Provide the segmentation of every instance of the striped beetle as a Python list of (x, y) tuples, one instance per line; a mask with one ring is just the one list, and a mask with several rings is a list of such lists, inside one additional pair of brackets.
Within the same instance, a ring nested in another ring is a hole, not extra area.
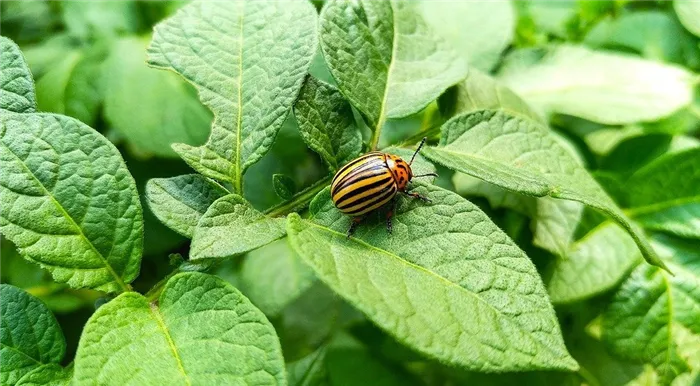
[(387, 232), (392, 233), (392, 220), (397, 193), (402, 193), (412, 197), (418, 198), (426, 202), (431, 202), (428, 198), (417, 193), (409, 192), (405, 189), (412, 178), (430, 176), (438, 176), (434, 173), (413, 176), (411, 165), (415, 157), (425, 143), (426, 139), (424, 137), (408, 163), (398, 156), (380, 152), (370, 152), (355, 159), (339, 169), (332, 180), (331, 189), (332, 199), (335, 205), (340, 211), (354, 217), (347, 233), (349, 238), (357, 225), (361, 222), (364, 215), (391, 202), (391, 207), (386, 216)]

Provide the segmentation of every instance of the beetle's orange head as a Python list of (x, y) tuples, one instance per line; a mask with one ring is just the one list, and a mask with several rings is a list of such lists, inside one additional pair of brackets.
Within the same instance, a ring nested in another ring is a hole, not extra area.
[(404, 190), (407, 184), (409, 183), (413, 176), (412, 170), (409, 164), (401, 158), (397, 156), (391, 154), (387, 154), (386, 162), (396, 182), (398, 190)]

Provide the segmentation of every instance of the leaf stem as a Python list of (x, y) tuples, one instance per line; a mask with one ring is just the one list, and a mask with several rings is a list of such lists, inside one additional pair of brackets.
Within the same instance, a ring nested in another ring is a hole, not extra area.
[(295, 210), (305, 206), (322, 190), (328, 185), (329, 185), (332, 179), (332, 175), (330, 175), (318, 181), (314, 184), (291, 197), (290, 199), (270, 208), (263, 213), (271, 217), (275, 217), (287, 214)]
[(204, 272), (211, 268), (216, 263), (210, 259), (202, 259), (200, 260), (190, 260), (184, 261), (164, 278), (159, 281), (144, 295), (150, 303), (158, 299), (163, 288), (171, 278), (179, 273), (196, 271), (199, 272)]
[(440, 133), (441, 123), (439, 123), (426, 129), (422, 130), (401, 142), (401, 143), (396, 146), (400, 147), (411, 146), (421, 141), (423, 137), (428, 137), (429, 140), (431, 137)]
[(382, 116), (380, 116), (379, 120), (372, 133), (372, 135), (369, 142), (369, 151), (374, 151), (377, 147), (379, 142), (381, 131), (381, 129), (386, 119)]

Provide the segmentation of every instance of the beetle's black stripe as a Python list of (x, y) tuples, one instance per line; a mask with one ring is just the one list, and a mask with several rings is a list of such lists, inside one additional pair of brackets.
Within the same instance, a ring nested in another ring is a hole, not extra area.
[[(355, 161), (352, 162), (338, 172), (337, 172), (332, 181), (332, 194), (335, 194), (340, 188), (339, 186), (349, 179), (369, 169), (375, 169), (379, 167), (385, 165), (381, 158), (375, 158), (375, 159), (364, 161), (364, 165)], [(347, 166), (352, 166), (356, 169), (352, 170), (353, 169), (348, 170)], [(369, 157), (363, 157), (365, 160)]]
[(344, 189), (356, 183), (362, 183), (362, 181), (371, 178), (381, 175), (390, 175), (387, 171), (386, 167), (382, 165), (376, 165), (371, 167), (367, 168), (362, 172), (358, 173), (354, 173), (354, 172), (336, 183), (333, 187), (332, 191), (332, 195), (335, 195)]
[(378, 208), (384, 205), (393, 198), (396, 193), (396, 187), (392, 184), (388, 190), (381, 192), (379, 192), (372, 196), (362, 201), (360, 206), (351, 210), (343, 210), (343, 212), (352, 215), (360, 215), (368, 212)]
[(351, 205), (356, 201), (360, 199), (365, 199), (365, 197), (361, 197), (361, 195), (369, 191), (374, 190), (380, 190), (385, 188), (388, 182), (389, 183), (393, 184), (393, 177), (389, 175), (389, 176), (370, 183), (365, 184), (358, 182), (356, 188), (349, 191), (335, 200), (337, 207), (341, 209), (345, 208)]
[(381, 155), (381, 153), (377, 152), (372, 152), (361, 156), (350, 162), (344, 166), (337, 172), (336, 171), (336, 176), (338, 176), (350, 168), (351, 168), (360, 163), (365, 159), (379, 155)]

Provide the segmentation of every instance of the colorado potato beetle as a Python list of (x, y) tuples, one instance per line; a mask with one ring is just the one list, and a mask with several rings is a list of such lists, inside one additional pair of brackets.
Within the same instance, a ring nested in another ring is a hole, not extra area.
[(335, 205), (340, 211), (354, 217), (347, 233), (348, 238), (360, 222), (365, 214), (391, 203), (391, 207), (387, 213), (386, 219), (387, 231), (392, 233), (392, 220), (397, 193), (402, 193), (412, 197), (418, 198), (426, 202), (431, 202), (428, 198), (417, 193), (407, 192), (407, 185), (413, 178), (438, 175), (434, 173), (430, 173), (414, 176), (410, 166), (427, 139), (424, 137), (408, 163), (398, 156), (380, 152), (370, 152), (355, 159), (339, 169), (332, 180), (331, 189), (332, 199)]

